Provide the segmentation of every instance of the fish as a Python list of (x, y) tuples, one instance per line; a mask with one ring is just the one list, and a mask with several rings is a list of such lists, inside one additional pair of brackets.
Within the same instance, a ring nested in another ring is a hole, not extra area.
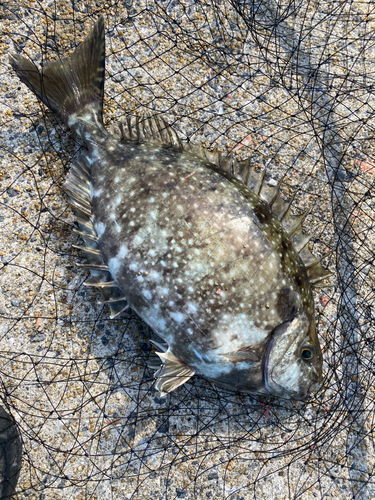
[(21, 470), (22, 456), (22, 441), (16, 424), (12, 417), (8, 414), (2, 406), (0, 406), (0, 498), (3, 500), (11, 500), (15, 492)]
[(317, 391), (322, 383), (322, 353), (317, 334), (312, 287), (331, 275), (308, 250), (309, 237), (302, 230), (303, 215), (292, 216), (291, 202), (282, 198), (279, 187), (266, 182), (264, 169), (260, 173), (248, 159), (243, 161), (180, 140), (176, 131), (160, 116), (128, 114), (112, 134), (103, 126), (103, 107), (105, 60), (105, 21), (100, 17), (87, 37), (69, 57), (49, 63), (39, 70), (33, 62), (18, 54), (10, 55), (11, 65), (22, 82), (85, 142), (87, 150), (73, 162), (64, 187), (76, 216), (77, 232), (83, 243), (78, 247), (86, 257), (90, 276), (84, 285), (100, 288), (114, 318), (131, 306), (164, 342), (154, 342), (160, 360), (155, 375), (155, 386), (162, 396), (184, 384), (196, 374), (229, 389), (252, 394), (304, 400)]

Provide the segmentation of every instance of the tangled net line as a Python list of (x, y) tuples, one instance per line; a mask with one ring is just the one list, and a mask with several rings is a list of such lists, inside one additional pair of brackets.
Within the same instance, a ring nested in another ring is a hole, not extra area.
[[(176, 498), (197, 499), (374, 498), (374, 274), (374, 131), (375, 115), (374, 42), (375, 8), (373, 2), (331, 1), (233, 0), (69, 1), (2, 2), (1, 90), (0, 187), (1, 266), (0, 333), (0, 403), (17, 422), (24, 448), (22, 470), (17, 489), (20, 498), (39, 499)], [(96, 292), (82, 286), (88, 273), (75, 265), (83, 258), (72, 246), (79, 241), (72, 232), (73, 217), (60, 187), (73, 159), (84, 146), (48, 111), (37, 102), (11, 72), (6, 54), (17, 50), (40, 64), (72, 52), (101, 13), (105, 15), (107, 48), (105, 126), (125, 119), (126, 114), (153, 111), (175, 127), (182, 139), (217, 147), (241, 158), (249, 157), (273, 179), (283, 179), (283, 194), (295, 197), (295, 210), (309, 212), (303, 227), (312, 237), (310, 246), (316, 255), (328, 255), (324, 262), (334, 274), (329, 285), (315, 290), (318, 328), (324, 355), (324, 387), (311, 401), (291, 403), (244, 395), (217, 388), (198, 376), (165, 398), (158, 398), (147, 362), (155, 356), (148, 340), (154, 335), (132, 310), (112, 321)]]

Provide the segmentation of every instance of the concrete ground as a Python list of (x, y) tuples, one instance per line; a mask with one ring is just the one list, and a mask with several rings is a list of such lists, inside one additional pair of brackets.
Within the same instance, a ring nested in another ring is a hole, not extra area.
[[(374, 152), (373, 41), (375, 18), (371, 2), (250, 3), (221, 1), (85, 2), (21, 0), (2, 4), (0, 54), (0, 384), (1, 403), (18, 423), (25, 453), (18, 487), (19, 499), (233, 499), (374, 499), (374, 469), (373, 266)], [(19, 82), (8, 61), (9, 52), (21, 52), (39, 64), (66, 55), (81, 41), (101, 13), (106, 21), (105, 126), (124, 120), (127, 113), (158, 112), (178, 131), (180, 137), (210, 147), (216, 143), (223, 152), (233, 151), (239, 159), (248, 157), (273, 180), (283, 179), (283, 196), (295, 196), (295, 211), (307, 210), (304, 230), (311, 235), (310, 250), (318, 256), (331, 254), (324, 262), (334, 274), (329, 287), (315, 289), (317, 324), (324, 355), (324, 385), (311, 401), (290, 403), (245, 395), (221, 389), (198, 376), (163, 399), (153, 388), (153, 372), (148, 366), (156, 357), (148, 339), (156, 337), (131, 309), (113, 321), (98, 292), (83, 286), (88, 271), (75, 265), (86, 261), (74, 247), (80, 240), (72, 231), (74, 218), (61, 187), (71, 161), (84, 145)]]

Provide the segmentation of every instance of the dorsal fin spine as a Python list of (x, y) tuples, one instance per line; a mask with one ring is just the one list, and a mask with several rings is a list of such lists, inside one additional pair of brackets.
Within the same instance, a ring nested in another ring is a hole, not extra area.
[(289, 236), (292, 236), (302, 225), (302, 223), (307, 214), (305, 212), (301, 214), (296, 216), (291, 216), (292, 220), (294, 220), (294, 222), (288, 232)]

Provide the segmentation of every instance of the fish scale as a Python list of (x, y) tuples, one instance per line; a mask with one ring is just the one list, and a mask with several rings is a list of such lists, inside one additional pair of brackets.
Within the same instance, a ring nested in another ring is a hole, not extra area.
[(156, 373), (156, 387), (162, 395), (175, 389), (197, 373), (232, 389), (289, 398), (303, 399), (319, 388), (322, 378), (322, 356), (316, 332), (314, 306), (311, 283), (317, 283), (330, 275), (308, 249), (308, 236), (300, 229), (304, 215), (293, 217), (290, 203), (281, 198), (279, 187), (266, 184), (264, 171), (258, 172), (249, 161), (236, 161), (232, 155), (225, 157), (216, 150), (207, 151), (202, 146), (182, 143), (173, 129), (160, 117), (130, 115), (109, 134), (103, 126), (102, 117), (104, 78), (104, 20), (100, 18), (87, 38), (69, 58), (47, 65), (41, 73), (31, 62), (19, 55), (11, 55), (11, 63), (21, 80), (86, 142), (87, 150), (72, 166), (64, 187), (76, 216), (79, 235), (83, 244), (76, 247), (84, 253), (91, 276), (84, 285), (99, 287), (113, 318), (131, 306), (167, 344), (157, 344), (161, 364)]

